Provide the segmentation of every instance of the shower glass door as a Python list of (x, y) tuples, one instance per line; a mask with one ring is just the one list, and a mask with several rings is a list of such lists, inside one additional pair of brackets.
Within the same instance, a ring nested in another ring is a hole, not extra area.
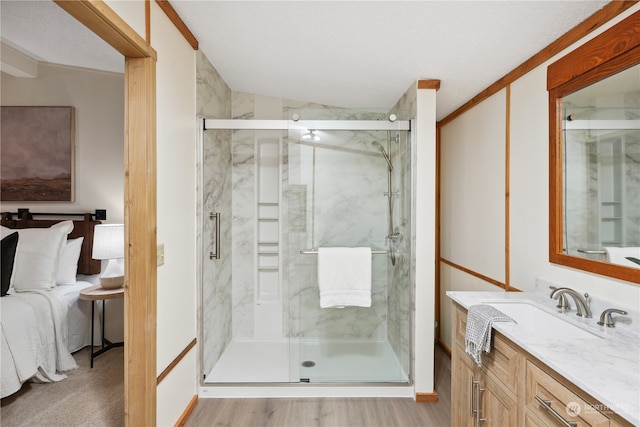
[[(337, 130), (309, 129), (299, 126), (290, 127), (283, 148), (283, 158), (287, 159), (283, 166), (283, 221), (282, 246), (287, 264), (283, 278), (285, 288), (289, 290), (288, 306), (289, 320), (287, 334), (290, 338), (291, 381), (318, 383), (345, 383), (382, 382), (405, 383), (409, 380), (410, 259), (411, 224), (410, 207), (410, 147), (408, 131), (388, 130), (349, 130), (347, 120), (341, 120)], [(317, 272), (319, 247), (369, 247), (375, 252), (372, 256), (371, 307), (321, 308)], [(290, 113), (305, 117), (318, 117), (318, 112), (306, 110)], [(376, 114), (372, 120), (379, 120), (380, 114)], [(372, 121), (371, 115), (361, 119)], [(326, 118), (328, 110), (321, 110)], [(394, 264), (389, 251), (393, 251)]]
[[(251, 383), (282, 383), (299, 382), (299, 377), (290, 378), (289, 337), (285, 331), (289, 293), (282, 284), (283, 268), (282, 236), (283, 232), (282, 201), (283, 140), (286, 130), (236, 129), (211, 129), (205, 131), (203, 137), (203, 207), (202, 262), (203, 268), (202, 313), (203, 329), (208, 332), (203, 337), (203, 367), (206, 384)], [(221, 249), (219, 258), (211, 257), (217, 245)]]
[[(408, 130), (399, 130), (401, 118), (395, 123), (384, 114), (326, 110), (316, 111), (287, 112), (320, 121), (344, 117), (333, 130), (303, 128), (291, 119), (291, 128), (229, 128), (227, 123), (211, 123), (203, 135), (203, 208), (202, 258), (203, 272), (203, 368), (206, 384), (255, 383), (408, 383), (410, 370), (411, 266), (412, 219), (411, 214), (411, 146)], [(319, 247), (368, 247), (378, 252), (372, 256), (371, 307), (320, 308), (316, 252)], [(373, 129), (351, 130), (353, 118), (375, 124)], [(217, 242), (221, 248), (221, 258), (209, 257)]]

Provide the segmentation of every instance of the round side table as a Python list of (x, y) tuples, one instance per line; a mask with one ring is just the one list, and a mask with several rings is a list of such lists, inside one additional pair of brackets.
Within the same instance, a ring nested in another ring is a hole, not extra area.
[[(122, 287), (115, 289), (104, 289), (99, 285), (83, 289), (80, 293), (79, 299), (91, 301), (91, 342), (90, 367), (93, 368), (93, 362), (94, 358), (114, 347), (119, 347), (124, 345), (124, 342), (113, 343), (106, 339), (104, 335), (105, 327), (105, 320), (106, 312), (105, 301), (109, 299), (124, 298), (124, 288)], [(102, 301), (101, 332), (101, 348), (97, 351), (93, 351), (94, 335), (95, 307), (95, 301)]]

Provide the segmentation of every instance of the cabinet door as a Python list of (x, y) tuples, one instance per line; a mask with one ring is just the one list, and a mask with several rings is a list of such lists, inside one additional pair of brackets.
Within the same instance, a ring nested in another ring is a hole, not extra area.
[(500, 427), (517, 425), (517, 406), (514, 400), (510, 397), (502, 386), (487, 376), (459, 346), (455, 346), (452, 357), (452, 402), (456, 402), (452, 407), (452, 426), (467, 426)]
[(469, 357), (461, 350), (459, 346), (454, 345), (451, 370), (452, 374), (452, 396), (451, 400), (452, 404), (452, 426), (469, 427), (475, 426), (475, 414), (473, 411), (474, 407), (472, 402), (473, 382), (479, 378), (474, 368), (468, 361)]
[(485, 420), (482, 424), (483, 427), (494, 427), (514, 426), (518, 425), (518, 412), (516, 402), (505, 393), (504, 388), (486, 376), (480, 378), (480, 387), (484, 389), (480, 394), (480, 418)]

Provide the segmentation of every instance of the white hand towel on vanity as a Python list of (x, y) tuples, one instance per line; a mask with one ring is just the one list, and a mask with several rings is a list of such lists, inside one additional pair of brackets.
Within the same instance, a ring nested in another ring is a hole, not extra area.
[(604, 249), (607, 255), (607, 258), (610, 263), (632, 267), (636, 268), (640, 268), (640, 265), (626, 259), (626, 257), (632, 257), (640, 259), (640, 247), (605, 247)]
[(371, 307), (371, 249), (363, 247), (356, 248), (340, 247), (326, 247), (318, 249), (318, 281), (320, 293), (320, 308), (352, 306)]

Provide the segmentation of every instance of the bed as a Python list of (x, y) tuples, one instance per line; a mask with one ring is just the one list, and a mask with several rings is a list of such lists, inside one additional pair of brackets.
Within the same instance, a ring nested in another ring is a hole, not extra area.
[(81, 219), (37, 219), (25, 209), (18, 214), (2, 213), (0, 230), (2, 239), (2, 296), (0, 300), (0, 391), (3, 398), (18, 391), (25, 382), (54, 382), (66, 378), (63, 372), (78, 368), (72, 353), (90, 344), (91, 307), (88, 301), (79, 300), (80, 291), (95, 284), (92, 280), (100, 271), (100, 261), (91, 259), (94, 226), (101, 222), (93, 219), (94, 214), (80, 214)]

